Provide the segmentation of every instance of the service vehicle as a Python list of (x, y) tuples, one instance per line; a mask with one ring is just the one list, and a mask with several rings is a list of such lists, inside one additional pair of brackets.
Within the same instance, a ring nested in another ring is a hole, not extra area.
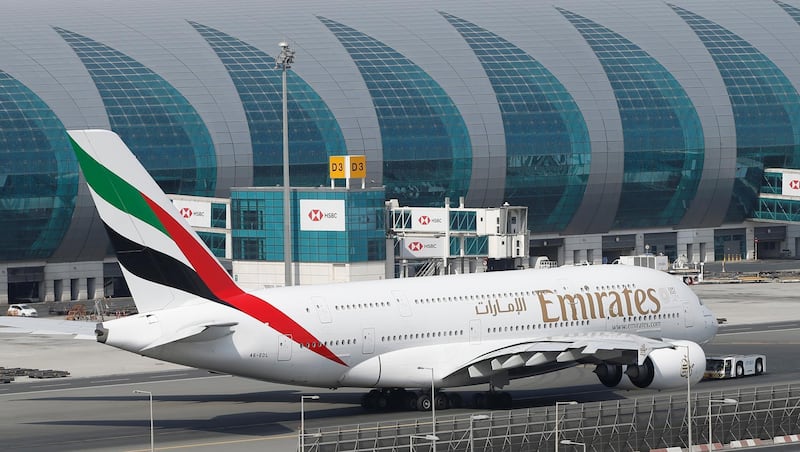
[(766, 359), (765, 355), (759, 354), (745, 354), (735, 355), (711, 356), (706, 357), (706, 369), (704, 373), (704, 379), (719, 379), (736, 378), (748, 375), (760, 375), (766, 371)]
[(7, 311), (7, 315), (11, 316), (30, 317), (38, 317), (38, 313), (36, 309), (26, 304), (13, 304), (9, 306)]

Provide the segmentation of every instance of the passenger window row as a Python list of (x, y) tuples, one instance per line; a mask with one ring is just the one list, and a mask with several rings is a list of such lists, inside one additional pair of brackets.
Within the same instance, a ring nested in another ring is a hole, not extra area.
[(463, 330), (452, 330), (450, 331), (429, 332), (423, 333), (416, 333), (396, 335), (386, 336), (381, 336), (381, 342), (386, 342), (403, 341), (425, 339), (429, 338), (463, 336), (464, 332)]

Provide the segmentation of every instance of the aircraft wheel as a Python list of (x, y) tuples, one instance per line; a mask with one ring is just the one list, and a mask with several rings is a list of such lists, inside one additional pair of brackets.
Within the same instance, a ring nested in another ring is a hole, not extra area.
[(408, 410), (415, 411), (418, 409), (418, 395), (413, 392), (407, 392), (405, 395), (404, 404), (404, 408)]
[(378, 399), (380, 395), (380, 391), (374, 389), (362, 396), (361, 403), (362, 407), (368, 410), (374, 410), (378, 408)]
[(431, 411), (433, 402), (430, 395), (423, 393), (418, 396), (417, 401), (417, 409), (420, 411)]
[(437, 410), (444, 410), (448, 408), (449, 408), (448, 399), (448, 395), (440, 392), (436, 394), (434, 398), (435, 406)]
[(383, 411), (387, 410), (387, 409), (389, 405), (389, 400), (388, 396), (384, 393), (381, 392), (375, 396), (375, 408), (378, 410)]

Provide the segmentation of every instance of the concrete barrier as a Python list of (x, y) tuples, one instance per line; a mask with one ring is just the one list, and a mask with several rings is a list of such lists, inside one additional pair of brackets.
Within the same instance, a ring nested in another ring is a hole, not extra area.
[(796, 434), (794, 435), (787, 435), (775, 437), (773, 440), (773, 444), (782, 444), (796, 442), (800, 442), (800, 435)]
[(758, 446), (766, 444), (763, 440), (759, 439), (746, 439), (742, 440), (732, 441), (729, 446), (732, 448), (741, 448)]

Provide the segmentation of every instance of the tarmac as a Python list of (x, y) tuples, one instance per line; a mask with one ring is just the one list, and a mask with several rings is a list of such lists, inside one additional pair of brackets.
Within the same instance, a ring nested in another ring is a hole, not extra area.
[[(188, 368), (137, 355), (98, 343), (91, 339), (75, 339), (68, 335), (35, 335), (16, 332), (0, 326), (0, 367), (13, 367), (64, 370), (69, 371), (72, 377), (92, 377), (124, 374), (169, 371)], [(792, 268), (771, 273), (765, 277), (753, 278), (763, 266), (748, 266), (749, 271), (710, 272), (703, 283), (691, 286), (702, 302), (708, 306), (722, 323), (730, 325), (750, 324), (794, 320), (800, 320), (800, 277), (792, 277), (800, 268), (800, 261), (791, 261), (785, 264)], [(26, 381), (25, 377), (17, 381)]]

